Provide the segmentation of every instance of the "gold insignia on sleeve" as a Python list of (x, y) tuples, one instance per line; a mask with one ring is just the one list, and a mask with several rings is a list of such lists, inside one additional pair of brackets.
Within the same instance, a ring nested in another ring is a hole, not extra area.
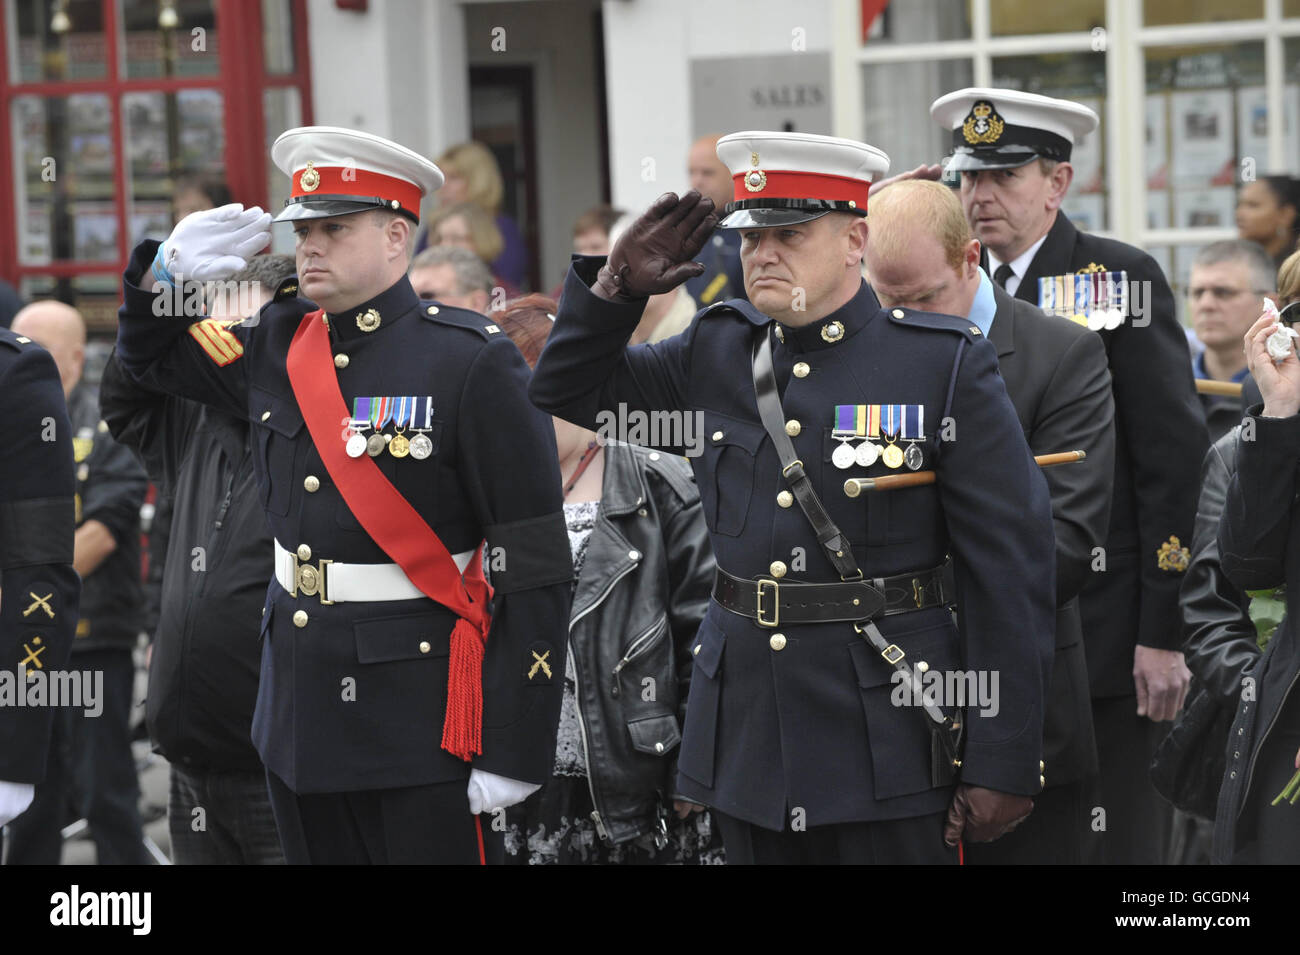
[(47, 616), (51, 620), (55, 618), (55, 614), (49, 602), (53, 597), (53, 592), (49, 593), (44, 596), (39, 596), (34, 592), (29, 592), (29, 597), (33, 598), (33, 602), (23, 611), (22, 616), (27, 617), (34, 613), (37, 609), (42, 609)]
[(198, 343), (211, 360), (219, 366), (224, 367), (239, 359), (243, 353), (243, 346), (237, 337), (228, 330), (230, 323), (212, 319), (204, 319), (190, 326), (188, 332)]
[(1169, 540), (1161, 545), (1157, 555), (1157, 562), (1159, 570), (1181, 573), (1187, 569), (1190, 559), (1189, 548), (1182, 546), (1178, 536), (1171, 536)]
[(27, 667), (26, 664), (33, 663), (37, 669), (43, 669), (44, 663), (38, 658), (47, 648), (42, 645), (42, 638), (38, 635), (31, 640), (35, 647), (23, 642), (23, 648), (27, 655), (19, 661), (19, 666), (23, 667), (27, 676), (33, 675), (34, 671)]
[(545, 653), (539, 654), (535, 651), (530, 651), (535, 661), (532, 665), (528, 672), (528, 679), (531, 680), (535, 677), (539, 668), (542, 670), (547, 678), (552, 677), (552, 671), (547, 661), (551, 651), (547, 650)]
[(305, 192), (311, 192), (318, 188), (320, 183), (320, 175), (313, 167), (313, 162), (308, 161), (305, 169), (300, 175), (299, 181), (301, 189)]
[(962, 126), (963, 137), (970, 145), (982, 145), (995, 144), (1002, 136), (1005, 126), (1004, 121), (997, 113), (992, 103), (987, 100), (979, 100), (974, 103)]

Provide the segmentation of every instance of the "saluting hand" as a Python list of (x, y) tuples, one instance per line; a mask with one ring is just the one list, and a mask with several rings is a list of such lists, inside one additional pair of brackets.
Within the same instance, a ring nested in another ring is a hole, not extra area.
[(1244, 340), (1244, 348), (1250, 373), (1259, 387), (1264, 401), (1263, 414), (1268, 417), (1288, 417), (1300, 411), (1300, 360), (1293, 349), (1283, 362), (1275, 363), (1267, 352), (1266, 341), (1279, 326), (1275, 316), (1265, 313), (1248, 331)]
[(153, 265), (153, 276), (174, 286), (178, 280), (205, 282), (224, 279), (246, 267), (247, 260), (269, 244), (271, 216), (255, 205), (245, 209), (241, 204), (233, 203), (218, 208), (192, 213), (180, 221), (159, 249)]
[(943, 174), (943, 166), (939, 164), (922, 164), (912, 170), (900, 173), (877, 182), (873, 182), (869, 188), (868, 197), (873, 197), (882, 190), (893, 183), (915, 179), (937, 181), (941, 179)]
[(667, 292), (704, 271), (704, 264), (693, 262), (717, 224), (712, 201), (692, 190), (680, 197), (672, 193), (665, 193), (623, 233), (613, 247), (605, 264), (601, 269), (592, 291), (604, 299), (641, 298)]

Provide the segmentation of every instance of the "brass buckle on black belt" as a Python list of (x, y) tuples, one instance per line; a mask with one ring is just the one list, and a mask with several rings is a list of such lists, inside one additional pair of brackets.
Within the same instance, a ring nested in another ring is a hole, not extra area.
[[(759, 579), (755, 582), (757, 586), (756, 599), (756, 617), (759, 627), (774, 628), (779, 625), (779, 585), (777, 581), (772, 579)], [(769, 586), (771, 590), (772, 604), (772, 611), (770, 620), (764, 617), (764, 586)]]

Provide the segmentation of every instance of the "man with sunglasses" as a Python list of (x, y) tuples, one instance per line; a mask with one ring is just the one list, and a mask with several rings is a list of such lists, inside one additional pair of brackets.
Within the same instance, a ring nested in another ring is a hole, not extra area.
[[(1206, 348), (1192, 362), (1196, 379), (1244, 384), (1249, 377), (1245, 354), (1241, 345), (1244, 336), (1263, 311), (1263, 297), (1274, 297), (1275, 276), (1271, 258), (1259, 244), (1248, 240), (1234, 239), (1209, 244), (1199, 251), (1192, 265), (1188, 289), (1188, 304), (1196, 335)], [(1240, 398), (1203, 393), (1200, 397), (1212, 443), (1240, 422), (1243, 408)], [(1293, 318), (1300, 318), (1300, 314), (1288, 314)]]

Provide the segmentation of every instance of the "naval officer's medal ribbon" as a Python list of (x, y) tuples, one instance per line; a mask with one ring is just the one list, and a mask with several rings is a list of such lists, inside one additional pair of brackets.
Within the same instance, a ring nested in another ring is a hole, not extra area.
[[(425, 460), (432, 454), (433, 448), (431, 441), (424, 432), (431, 429), (433, 408), (431, 396), (413, 398), (414, 404), (410, 419), (411, 425), (418, 433), (410, 441), (410, 455), (418, 460)], [(425, 424), (423, 428), (417, 427), (416, 423), (421, 421)]]
[(849, 405), (837, 405), (835, 409), (835, 424), (831, 436), (840, 443), (832, 453), (832, 462), (839, 469), (851, 468), (856, 462), (855, 449), (848, 443), (852, 438), (858, 435), (857, 410), (863, 406)]
[(924, 405), (902, 405), (901, 409), (902, 415), (902, 438), (908, 445), (902, 458), (910, 470), (919, 470), (923, 462), (923, 454), (918, 443), (924, 440)]

